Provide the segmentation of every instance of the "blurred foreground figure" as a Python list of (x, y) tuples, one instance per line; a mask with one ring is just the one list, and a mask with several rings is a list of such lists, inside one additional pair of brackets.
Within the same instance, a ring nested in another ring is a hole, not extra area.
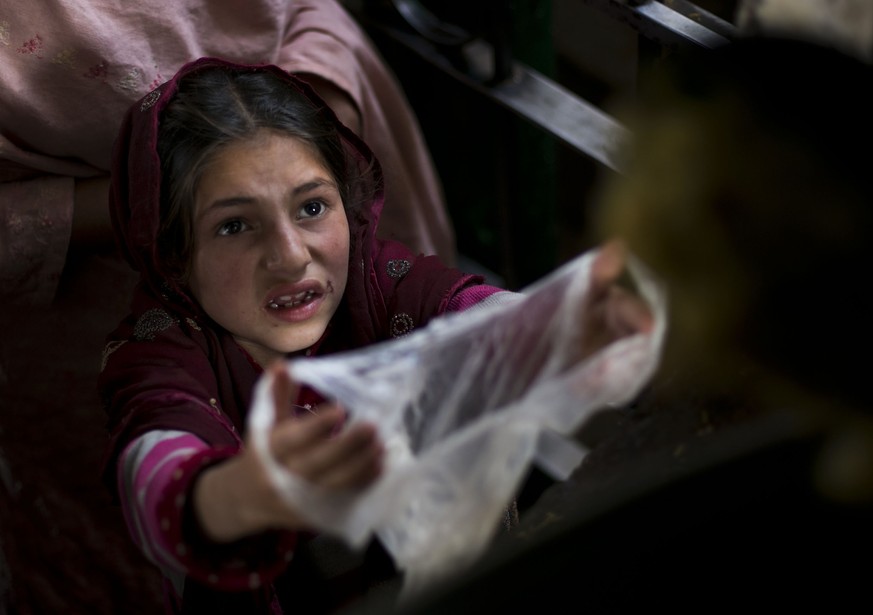
[(409, 609), (409, 613), (478, 613), (531, 608), (541, 612), (635, 612), (657, 608), (710, 610), (825, 605), (832, 609), (867, 599), (868, 566), (854, 563), (873, 548), (873, 396), (867, 375), (873, 338), (873, 302), (866, 287), (873, 262), (873, 187), (871, 67), (831, 49), (789, 40), (748, 38), (704, 55), (666, 57), (642, 83), (636, 108), (625, 118), (636, 136), (627, 174), (603, 188), (600, 216), (602, 235), (623, 237), (632, 251), (667, 283), (671, 306), (670, 329), (656, 386), (617, 418), (618, 427), (588, 456), (568, 482), (548, 488), (513, 534), (474, 570)]
[(624, 236), (633, 251), (666, 280), (671, 293), (673, 337), (667, 359), (674, 367), (694, 360), (702, 375), (723, 386), (726, 378), (737, 378), (730, 388), (762, 403), (820, 409), (830, 414), (837, 409), (869, 411), (872, 395), (866, 379), (867, 361), (858, 358), (873, 344), (869, 316), (873, 307), (864, 283), (873, 262), (873, 181), (870, 174), (873, 158), (865, 145), (873, 138), (872, 97), (868, 90), (873, 69), (834, 51), (796, 41), (747, 39), (710, 55), (675, 59), (666, 63), (648, 84), (649, 98), (635, 121), (637, 144), (630, 177), (609, 187), (603, 209), (606, 233)]

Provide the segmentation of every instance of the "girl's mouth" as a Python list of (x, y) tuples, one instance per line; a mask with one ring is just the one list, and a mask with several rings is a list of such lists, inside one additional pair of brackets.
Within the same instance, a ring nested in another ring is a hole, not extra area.
[(274, 298), (266, 306), (274, 310), (293, 308), (311, 302), (316, 295), (315, 291), (311, 290), (307, 290), (291, 295), (284, 295)]

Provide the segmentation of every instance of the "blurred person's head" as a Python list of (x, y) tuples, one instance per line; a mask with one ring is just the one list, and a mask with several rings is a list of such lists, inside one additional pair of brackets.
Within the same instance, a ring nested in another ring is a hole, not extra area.
[(873, 390), (867, 383), (868, 354), (873, 350), (873, 294), (866, 289), (873, 263), (873, 94), (869, 93), (873, 68), (834, 50), (794, 41), (748, 38), (712, 51), (676, 54), (662, 59), (641, 83), (637, 103), (625, 118), (634, 135), (626, 174), (606, 186), (600, 217), (602, 235), (624, 237), (631, 250), (668, 282), (672, 312), (666, 362), (671, 365), (695, 364), (699, 374), (724, 381), (747, 371), (767, 375), (758, 393), (782, 395), (779, 404), (808, 396), (825, 398), (837, 405), (870, 408)]

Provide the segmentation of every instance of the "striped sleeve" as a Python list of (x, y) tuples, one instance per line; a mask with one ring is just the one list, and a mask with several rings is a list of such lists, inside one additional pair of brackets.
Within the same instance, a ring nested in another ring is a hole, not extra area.
[(451, 298), (447, 307), (447, 312), (458, 312), (467, 310), (474, 307), (500, 304), (514, 301), (523, 297), (518, 293), (508, 291), (489, 285), (476, 285), (463, 289)]
[(190, 502), (195, 480), (203, 470), (236, 454), (239, 450), (230, 448), (213, 448), (189, 432), (156, 430), (144, 434), (127, 446), (120, 459), (118, 475), (123, 514), (133, 540), (143, 553), (171, 583), (178, 595), (182, 595), (185, 578), (189, 577), (220, 590), (236, 591), (256, 588), (270, 581), (284, 569), (293, 554), (296, 534), (292, 532), (272, 532), (227, 544), (212, 543), (200, 532)]

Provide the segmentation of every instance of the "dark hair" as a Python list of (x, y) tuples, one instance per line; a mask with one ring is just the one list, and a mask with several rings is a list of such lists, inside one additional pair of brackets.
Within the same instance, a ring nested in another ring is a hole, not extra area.
[(346, 208), (354, 206), (349, 200), (351, 182), (355, 181), (354, 166), (348, 158), (333, 115), (326, 107), (316, 105), (301, 90), (272, 72), (264, 70), (223, 67), (203, 67), (180, 80), (177, 91), (161, 116), (157, 148), (161, 164), (161, 226), (158, 236), (158, 254), (168, 271), (183, 282), (188, 278), (193, 247), (193, 209), (194, 195), (205, 166), (222, 147), (252, 137), (261, 129), (274, 130), (300, 139), (312, 145), (335, 180)]

